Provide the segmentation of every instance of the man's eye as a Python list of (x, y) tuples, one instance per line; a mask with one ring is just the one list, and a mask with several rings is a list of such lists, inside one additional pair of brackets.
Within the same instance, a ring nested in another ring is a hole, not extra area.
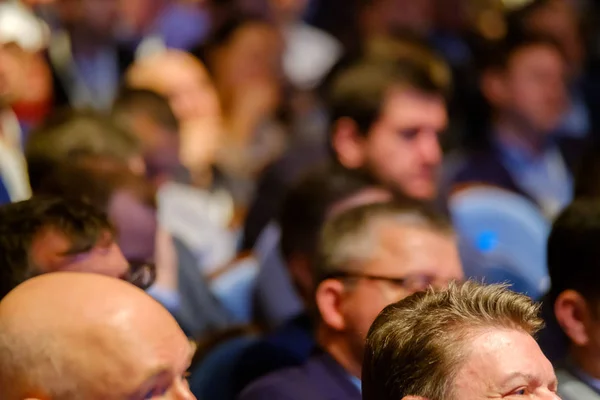
[(417, 137), (419, 130), (415, 128), (416, 129), (408, 129), (400, 131), (399, 134), (403, 139), (407, 140), (411, 140)]
[(514, 396), (523, 396), (527, 394), (527, 389), (525, 388), (521, 388), (514, 391), (509, 395)]
[(151, 399), (155, 397), (159, 397), (164, 396), (168, 389), (161, 387), (159, 388), (155, 388), (148, 392), (144, 398), (146, 400), (147, 400)]

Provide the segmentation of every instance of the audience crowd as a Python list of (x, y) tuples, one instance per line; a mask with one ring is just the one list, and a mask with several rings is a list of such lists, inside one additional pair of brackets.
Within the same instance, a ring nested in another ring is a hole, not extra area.
[(0, 0), (0, 400), (101, 400), (189, 399), (212, 400), (473, 400), (487, 398), (555, 400), (600, 400), (600, 128), (600, 1), (587, 0)]

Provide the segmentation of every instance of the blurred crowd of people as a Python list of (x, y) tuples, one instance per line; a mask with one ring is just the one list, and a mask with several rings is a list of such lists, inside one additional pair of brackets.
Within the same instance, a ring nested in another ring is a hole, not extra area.
[[(587, 0), (0, 0), (0, 300), (0, 388), (0, 398), (105, 399), (193, 398), (226, 400), (355, 399), (381, 399), (451, 399), (444, 382), (469, 378), (426, 367), (443, 361), (458, 369), (457, 350), (440, 345), (444, 334), (461, 344), (470, 325), (521, 333), (491, 339), (512, 344), (488, 379), (502, 381), (504, 372), (516, 372), (512, 387), (461, 386), (459, 399), (518, 396), (524, 386), (533, 399), (556, 399), (556, 382), (545, 356), (553, 362), (566, 400), (600, 399), (600, 348), (597, 313), (600, 225), (600, 113), (600, 3)], [(415, 353), (415, 343), (399, 341), (397, 349), (385, 340), (401, 332), (449, 353), (448, 359)], [(500, 287), (453, 283), (469, 278), (509, 284), (533, 300)], [(391, 367), (403, 362), (422, 366), (422, 377)], [(539, 331), (538, 300), (547, 326), (538, 334), (542, 354), (530, 337)], [(146, 291), (162, 308), (122, 281), (72, 272), (91, 273), (124, 280)], [(386, 306), (434, 287), (382, 313), (366, 338), (372, 323)], [(143, 380), (159, 358), (166, 369)], [(538, 365), (511, 362), (524, 352)], [(87, 355), (75, 357), (60, 351), (64, 346)], [(128, 370), (142, 385), (124, 382)], [(471, 368), (475, 376), (495, 363)], [(101, 377), (92, 385), (82, 385), (91, 376)], [(182, 375), (190, 368), (190, 390)], [(116, 351), (113, 367), (106, 353)]]

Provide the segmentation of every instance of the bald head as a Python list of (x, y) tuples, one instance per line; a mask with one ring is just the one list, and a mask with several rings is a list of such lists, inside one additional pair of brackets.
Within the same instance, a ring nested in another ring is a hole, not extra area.
[(124, 281), (96, 275), (77, 273), (51, 273), (29, 280), (15, 289), (0, 302), (0, 399), (5, 400), (21, 400), (25, 398), (61, 400), (81, 399), (106, 400), (145, 399), (150, 392), (161, 396), (166, 392), (168, 398), (193, 399), (181, 377), (189, 366), (191, 350), (188, 340), (168, 312), (142, 291)]

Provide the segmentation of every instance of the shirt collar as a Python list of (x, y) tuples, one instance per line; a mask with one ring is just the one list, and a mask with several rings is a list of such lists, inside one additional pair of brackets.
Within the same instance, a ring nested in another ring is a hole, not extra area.
[(362, 392), (362, 380), (353, 375), (349, 374), (348, 373), (348, 377), (351, 383), (361, 392)]
[(543, 145), (543, 151), (539, 154), (535, 154), (528, 150), (517, 146), (499, 135), (495, 135), (493, 143), (500, 152), (502, 156), (515, 163), (520, 164), (532, 163), (542, 158), (551, 152), (556, 151), (557, 146), (555, 142), (552, 138), (548, 138)]
[(595, 378), (590, 376), (579, 368), (569, 359), (566, 363), (567, 368), (570, 372), (597, 392), (600, 393), (600, 379)]

